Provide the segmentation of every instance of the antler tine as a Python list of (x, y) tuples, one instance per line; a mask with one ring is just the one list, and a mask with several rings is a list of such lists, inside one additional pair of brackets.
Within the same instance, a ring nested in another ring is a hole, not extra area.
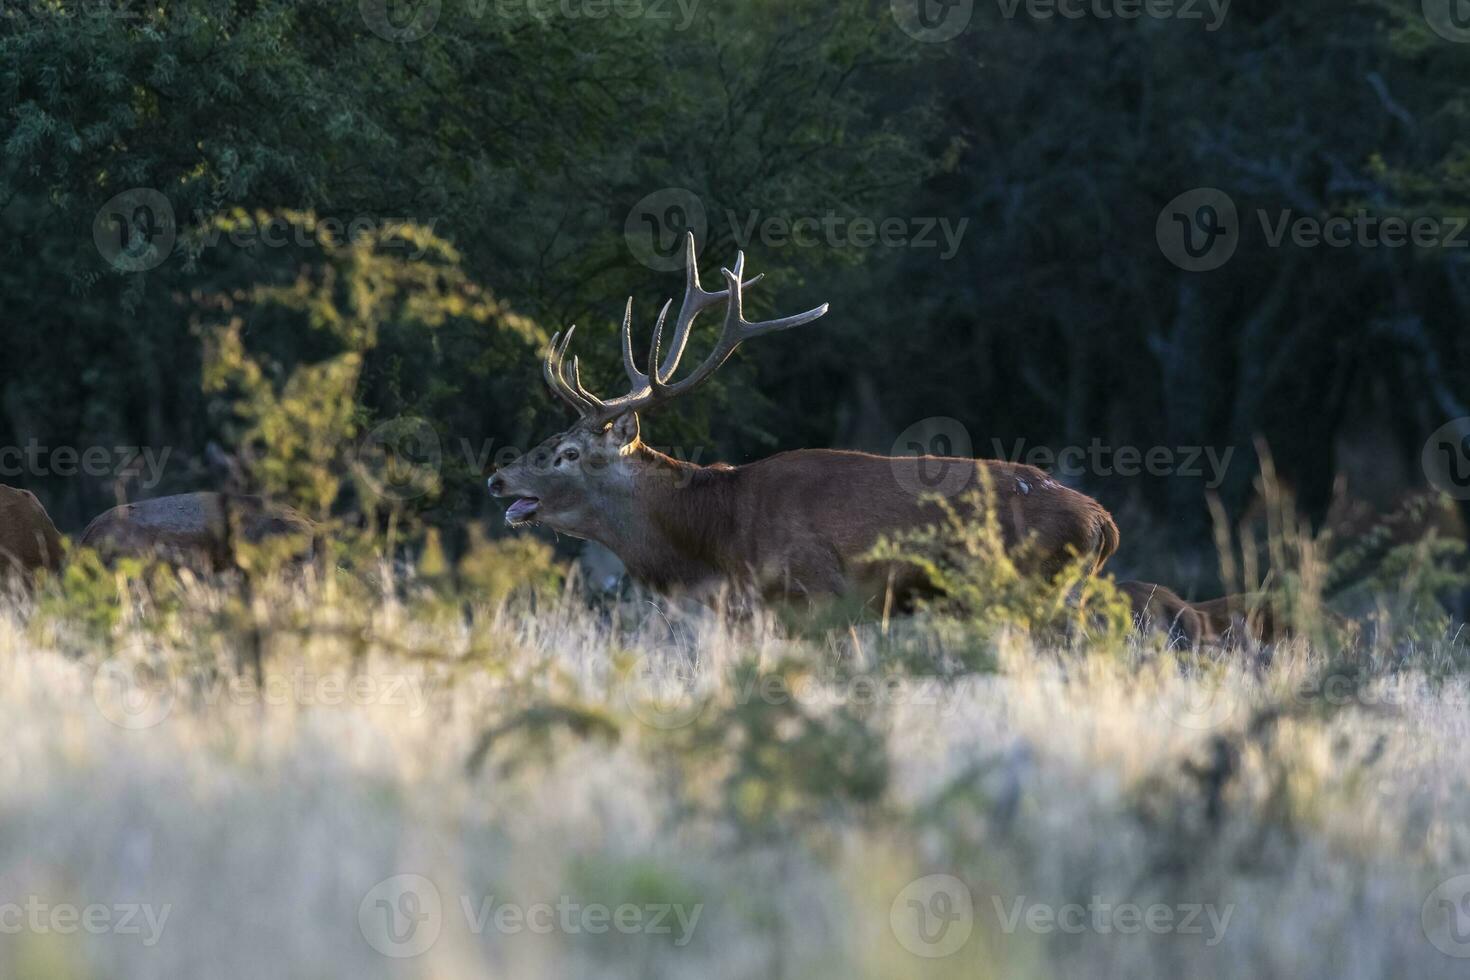
[(663, 331), (667, 316), (673, 301), (668, 299), (662, 308), (656, 321), (649, 348), (647, 373), (643, 376), (651, 391), (656, 394), (664, 387), (660, 379), (659, 361)]
[(742, 320), (742, 328), (740, 342), (803, 325), (819, 318), (828, 312), (830, 304), (822, 303), (817, 307), (799, 314), (777, 319), (752, 323)]
[(546, 384), (556, 396), (571, 405), (581, 413), (582, 407), (571, 396), (561, 381), (560, 371), (557, 364), (557, 354), (562, 332), (557, 332), (553, 336), (547, 349), (543, 364), (543, 377)]
[(601, 415), (606, 409), (606, 403), (589, 392), (581, 385), (579, 359), (574, 355), (572, 359), (570, 377), (570, 387), (579, 399), (587, 405), (591, 413), (595, 415)]
[[(686, 259), (686, 294), (675, 324), (671, 347), (661, 363), (663, 333), (673, 301), (666, 301), (658, 316), (650, 345), (646, 372), (639, 369), (632, 347), (632, 299), (628, 299), (621, 327), (621, 345), (624, 367), (632, 386), (628, 393), (605, 401), (588, 392), (581, 382), (579, 359), (572, 357), (569, 379), (564, 363), (576, 326), (554, 335), (543, 365), (544, 379), (556, 395), (573, 407), (584, 419), (604, 423), (694, 388), (725, 362), (740, 343), (752, 338), (798, 326), (819, 318), (828, 311), (828, 304), (791, 316), (752, 324), (743, 316), (743, 289), (760, 281), (761, 275), (744, 281), (745, 254), (739, 251), (733, 270), (721, 269), (727, 288), (713, 292), (703, 289), (699, 281), (693, 234), (687, 234), (685, 243)], [(719, 340), (710, 355), (687, 377), (675, 383), (670, 383), (682, 357), (692, 324), (701, 311), (723, 300), (728, 304)]]
[[(634, 391), (639, 390), (648, 383), (648, 377), (638, 368), (633, 351), (632, 336), (632, 312), (633, 298), (629, 296), (621, 329), (621, 339), (624, 368)], [(659, 318), (660, 328), (668, 309), (667, 303)]]
[(556, 383), (556, 374), (554, 368), (554, 356), (560, 336), (560, 332), (556, 332), (553, 336), (547, 349), (543, 362), (543, 378), (548, 387), (556, 394), (561, 394)]
[[(650, 369), (649, 378), (654, 391), (659, 391), (669, 382), (676, 370), (684, 352), (692, 325), (700, 312), (713, 305), (728, 298), (730, 294), (728, 288), (712, 292), (703, 289), (699, 279), (695, 239), (692, 232), (686, 232), (685, 243), (686, 277), (686, 292), (676, 323), (674, 334), (669, 351), (658, 371)], [(742, 285), (751, 286), (759, 282), (763, 275), (758, 275)]]
[(752, 323), (743, 318), (743, 299), (740, 278), (745, 256), (741, 251), (737, 256), (736, 268), (734, 272), (722, 269), (722, 273), (730, 285), (729, 290), (732, 298), (727, 312), (726, 333), (731, 333), (731, 320), (736, 322), (736, 337), (730, 345), (731, 350), (740, 343), (753, 338), (803, 325), (819, 318), (828, 312), (829, 304), (823, 303), (813, 309), (786, 317)]
[(789, 317), (755, 323), (747, 322), (743, 315), (743, 288), (742, 277), (744, 270), (745, 257), (742, 250), (737, 255), (734, 271), (722, 268), (721, 272), (726, 281), (729, 300), (720, 338), (710, 356), (687, 377), (674, 384), (656, 385), (654, 389), (661, 399), (674, 396), (694, 388), (724, 363), (738, 346), (747, 339), (805, 324), (819, 318), (828, 311), (828, 304)]
[(574, 324), (564, 333), (554, 334), (543, 364), (543, 375), (547, 384), (555, 394), (585, 418), (597, 413), (600, 403), (583, 389), (580, 384), (578, 367), (574, 358), (573, 375), (579, 378), (575, 389), (568, 383), (563, 370), (566, 353), (576, 328)]
[(633, 360), (631, 345), (631, 298), (626, 308), (622, 329), (622, 339), (625, 367), (633, 384), (630, 392), (618, 398), (603, 400), (589, 392), (581, 383), (579, 359), (573, 355), (569, 372), (566, 366), (566, 356), (576, 326), (568, 328), (565, 334), (555, 334), (542, 367), (545, 380), (554, 393), (577, 411), (580, 416), (594, 422), (607, 422), (629, 411), (635, 411), (655, 399), (646, 379)]

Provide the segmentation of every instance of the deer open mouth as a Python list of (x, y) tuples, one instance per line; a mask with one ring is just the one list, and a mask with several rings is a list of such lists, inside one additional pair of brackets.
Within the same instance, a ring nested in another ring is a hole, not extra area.
[(506, 509), (505, 520), (508, 525), (517, 525), (530, 523), (539, 508), (540, 502), (539, 498), (531, 497), (519, 497)]

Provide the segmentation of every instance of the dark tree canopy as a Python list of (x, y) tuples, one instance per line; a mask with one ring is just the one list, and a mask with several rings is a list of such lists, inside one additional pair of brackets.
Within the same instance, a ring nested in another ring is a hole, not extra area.
[[(233, 324), (240, 354), (281, 391), (294, 371), (355, 356), (340, 421), (352, 439), (386, 418), (426, 419), (445, 449), (445, 480), (421, 505), (447, 521), (483, 511), (476, 473), (488, 447), (525, 446), (562, 420), (540, 385), (537, 361), (548, 334), (576, 321), (585, 370), (600, 389), (617, 384), (616, 325), (628, 293), (645, 336), (659, 303), (681, 286), (657, 248), (693, 217), (709, 271), (743, 245), (770, 280), (758, 303), (831, 300), (832, 314), (797, 334), (750, 346), (694, 399), (647, 422), (654, 442), (736, 462), (797, 445), (853, 445), (885, 452), (911, 422), (946, 415), (963, 423), (979, 456), (1067, 446), (1210, 447), (1235, 453), (1221, 478), (1125, 476), (1093, 464), (1069, 478), (1113, 505), (1155, 515), (1195, 544), (1208, 543), (1207, 489), (1237, 513), (1250, 503), (1260, 438), (1310, 510), (1325, 509), (1335, 478), (1364, 454), (1414, 484), (1425, 436), (1470, 408), (1467, 266), (1470, 160), (1463, 89), (1470, 60), (1407, 0), (1236, 0), (1217, 31), (1204, 22), (1006, 17), (1002, 6), (978, 4), (963, 34), (938, 44), (901, 30), (888, 4), (780, 0), (643, 8), (644, 16), (570, 17), (530, 4), (437, 4), (431, 31), (365, 16), (372, 3), (188, 0), (157, 5), (26, 1), (0, 12), (0, 318), (7, 342), (0, 377), (0, 446), (168, 446), (172, 455), (158, 493), (208, 485), (207, 446), (237, 445), (249, 428), (219, 405), (239, 376), (205, 385), (216, 330)], [(1198, 188), (1218, 188), (1236, 208), (1238, 243), (1229, 262), (1202, 272), (1179, 268), (1159, 241), (1164, 205)], [(38, 490), (70, 531), (114, 499), (115, 474), (72, 479), (34, 470), (0, 479)], [(126, 266), (162, 229), (101, 217), (120, 193), (150, 190), (173, 212), (172, 247)], [(1339, 217), (1370, 229), (1339, 245), (1298, 239), (1291, 222)], [(1432, 220), (1435, 241), (1394, 247), (1381, 237), (1385, 219)]]

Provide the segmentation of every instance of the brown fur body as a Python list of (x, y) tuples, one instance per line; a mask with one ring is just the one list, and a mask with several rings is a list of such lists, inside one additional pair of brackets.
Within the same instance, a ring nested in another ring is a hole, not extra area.
[(1119, 582), (1117, 587), (1130, 601), (1136, 618), (1149, 627), (1167, 631), (1171, 638), (1183, 639), (1192, 646), (1207, 644), (1238, 643), (1246, 639), (1268, 644), (1280, 638), (1271, 605), (1257, 597), (1241, 595), (1191, 603), (1164, 586), (1138, 581)]
[[(1089, 557), (1095, 570), (1116, 550), (1119, 535), (1109, 514), (1095, 501), (1054, 481), (1034, 467), (1007, 462), (907, 457), (890, 458), (849, 451), (814, 449), (789, 451), (744, 466), (700, 466), (674, 460), (638, 442), (635, 421), (622, 433), (578, 424), (495, 476), (490, 485), (496, 495), (533, 497), (541, 501), (535, 519), (562, 532), (598, 541), (619, 556), (633, 578), (658, 589), (708, 588), (724, 583), (753, 587), (766, 594), (838, 594), (860, 589), (867, 600), (876, 597), (888, 583), (888, 573), (863, 560), (880, 537), (941, 521), (944, 512), (925, 497), (921, 473), (962, 467), (972, 474), (954, 493), (981, 489), (981, 473), (987, 475), (1005, 540), (1032, 558), (1037, 572), (1053, 575), (1078, 557)], [(577, 450), (576, 462), (558, 463), (569, 450)], [(898, 581), (899, 591), (918, 583)]]
[(671, 467), (688, 482), (643, 496), (643, 518), (654, 533), (622, 542), (631, 574), (652, 584), (678, 586), (712, 575), (729, 580), (750, 582), (765, 592), (836, 593), (847, 591), (866, 578), (870, 588), (886, 577), (861, 574), (874, 571), (861, 560), (882, 537), (942, 520), (941, 509), (917, 492), (919, 467), (965, 467), (973, 472), (963, 490), (979, 490), (981, 468), (988, 472), (1003, 533), (1012, 548), (1030, 538), (1040, 573), (1054, 574), (1079, 555), (1093, 555), (1098, 568), (1117, 547), (1117, 531), (1105, 509), (1089, 498), (1052, 481), (1040, 470), (1019, 464), (955, 459), (886, 458), (857, 452), (817, 449), (787, 452), (744, 466), (686, 467), (666, 459), (648, 459), (649, 468)]
[(0, 485), (0, 579), (17, 572), (26, 579), (39, 568), (57, 569), (63, 556), (60, 536), (45, 509), (30, 491)]
[(310, 521), (291, 508), (267, 503), (261, 497), (199, 492), (152, 499), (115, 507), (91, 521), (78, 543), (96, 550), (106, 561), (126, 557), (158, 558), (203, 571), (218, 571), (234, 566), (234, 543), (239, 540), (254, 544), (283, 535), (302, 535), (309, 546), (313, 529)]

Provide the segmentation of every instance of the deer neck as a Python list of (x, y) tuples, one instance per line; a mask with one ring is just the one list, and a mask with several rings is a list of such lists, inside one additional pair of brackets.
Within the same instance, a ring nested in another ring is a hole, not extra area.
[(609, 521), (607, 547), (618, 555), (634, 578), (656, 587), (693, 586), (733, 572), (728, 558), (735, 525), (733, 490), (734, 469), (725, 465), (704, 466), (675, 460), (640, 444), (628, 458), (630, 478), (624, 485), (625, 496), (614, 509), (624, 518)]

